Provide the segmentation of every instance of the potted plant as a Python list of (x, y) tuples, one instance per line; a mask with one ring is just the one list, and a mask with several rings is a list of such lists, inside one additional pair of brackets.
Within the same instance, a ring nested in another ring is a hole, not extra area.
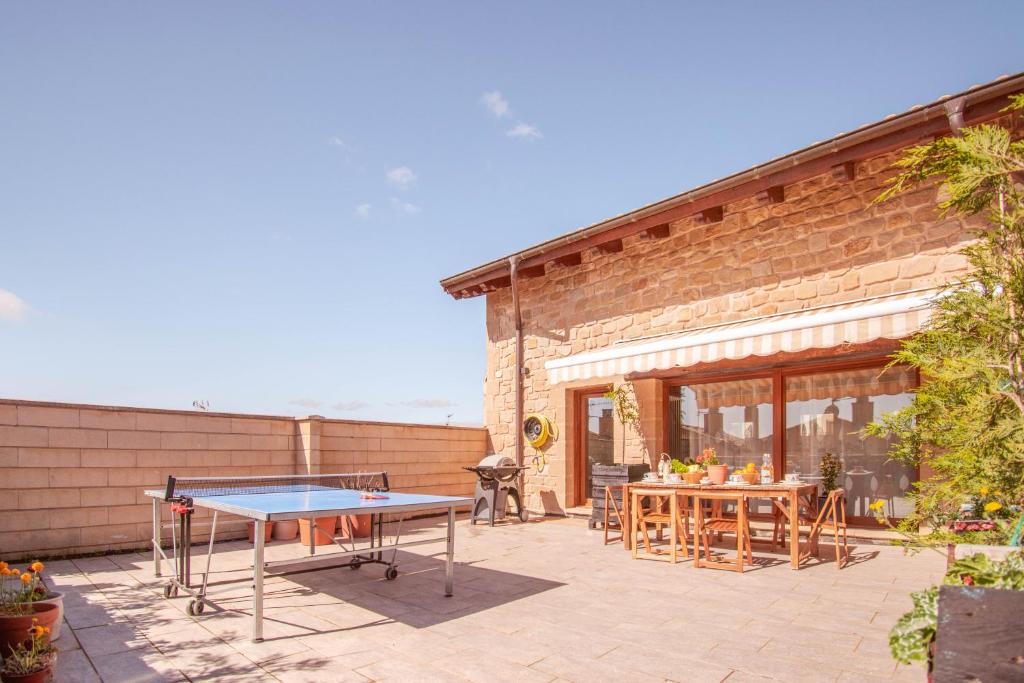
[(48, 683), (52, 678), (52, 669), (57, 657), (57, 649), (50, 642), (51, 628), (38, 624), (38, 619), (33, 619), (33, 623), (26, 631), (27, 638), (10, 649), (9, 654), (5, 656), (0, 672), (5, 683)]
[(826, 452), (822, 457), (819, 464), (819, 471), (822, 478), (822, 490), (819, 495), (818, 500), (818, 508), (821, 509), (825, 500), (830, 492), (838, 488), (837, 480), (842, 468), (842, 463), (840, 459), (830, 452)]
[(685, 462), (673, 458), (672, 463), (673, 471), (681, 475), (684, 482), (688, 484), (697, 484), (705, 476), (705, 472), (695, 463), (689, 461)]
[(707, 471), (708, 476), (714, 484), (724, 484), (728, 476), (729, 469), (727, 465), (721, 464), (718, 459), (716, 450), (713, 448), (705, 448), (695, 459), (697, 464), (705, 467)]
[(33, 569), (38, 579), (33, 592), (34, 597), (33, 602), (38, 605), (47, 604), (52, 604), (56, 606), (57, 610), (57, 614), (56, 621), (50, 626), (51, 630), (49, 637), (50, 642), (56, 641), (60, 638), (64, 612), (63, 601), (64, 593), (49, 590), (42, 578), (42, 573), (44, 566), (43, 562), (35, 561), (30, 565), (30, 569)]
[[(624, 428), (631, 427), (638, 432), (640, 420), (639, 408), (632, 390), (632, 385), (626, 383), (605, 392), (604, 397), (612, 400), (616, 416)], [(625, 462), (626, 437), (624, 433), (622, 443), (622, 462)]]
[(35, 625), (40, 625), (50, 630), (56, 622), (59, 613), (57, 605), (52, 602), (37, 602), (38, 597), (45, 594), (45, 589), (39, 590), (42, 584), (40, 573), (44, 565), (37, 561), (32, 563), (26, 572), (0, 561), (0, 652), (8, 652), (27, 640), (28, 629)]

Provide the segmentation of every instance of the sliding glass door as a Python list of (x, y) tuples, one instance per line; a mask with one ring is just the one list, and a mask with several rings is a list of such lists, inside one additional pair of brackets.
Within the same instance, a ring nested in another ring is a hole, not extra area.
[(745, 376), (705, 377), (693, 382), (671, 381), (668, 391), (667, 437), (669, 454), (681, 460), (694, 458), (706, 448), (715, 448), (720, 461), (735, 470), (753, 461), (759, 467), (763, 454), (772, 454), (778, 478), (787, 472), (799, 472), (804, 480), (821, 483), (820, 462), (825, 453), (832, 453), (841, 460), (841, 471), (836, 484), (847, 491), (849, 516), (869, 517), (868, 505), (875, 500), (885, 500), (888, 514), (899, 519), (911, 509), (907, 494), (918, 475), (915, 468), (888, 459), (889, 440), (863, 436), (864, 426), (908, 404), (918, 383), (916, 370), (903, 367), (886, 368), (877, 361), (787, 368)]

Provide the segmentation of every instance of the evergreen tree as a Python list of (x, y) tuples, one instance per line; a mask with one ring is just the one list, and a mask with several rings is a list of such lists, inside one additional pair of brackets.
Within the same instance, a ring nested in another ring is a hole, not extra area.
[(940, 214), (975, 218), (970, 221), (976, 239), (960, 250), (970, 263), (970, 273), (948, 285), (935, 302), (933, 314), (925, 330), (902, 343), (892, 362), (919, 368), (923, 380), (911, 404), (865, 429), (868, 435), (896, 437), (889, 456), (914, 466), (925, 460), (936, 474), (915, 486), (915, 511), (902, 522), (902, 530), (914, 534), (922, 523), (934, 530), (925, 540), (944, 541), (940, 528), (957, 515), (962, 503), (975, 502), (977, 513), (1003, 520), (986, 541), (1004, 542), (1019, 503), (1024, 499), (1024, 186), (1024, 141), (1013, 141), (1012, 126), (1018, 110), (1024, 109), (1024, 95), (1017, 95), (1007, 109), (1010, 125), (990, 124), (964, 128), (959, 136), (942, 138), (908, 150), (896, 164), (901, 170), (877, 201), (885, 201), (913, 187), (936, 180), (940, 183)]

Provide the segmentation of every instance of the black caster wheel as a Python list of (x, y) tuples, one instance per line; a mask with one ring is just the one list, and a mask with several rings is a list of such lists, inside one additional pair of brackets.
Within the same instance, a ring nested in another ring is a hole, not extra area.
[(165, 598), (169, 599), (178, 596), (178, 590), (176, 586), (169, 584), (164, 587), (163, 593)]
[(189, 602), (187, 608), (187, 613), (191, 616), (198, 616), (202, 614), (204, 610), (205, 603), (201, 600), (196, 599)]
[(356, 570), (360, 569), (362, 565), (358, 562), (353, 562), (355, 563), (351, 563), (348, 565), (351, 570)]
[(396, 579), (398, 575), (398, 571), (396, 567), (389, 567), (385, 573), (385, 578), (390, 581)]

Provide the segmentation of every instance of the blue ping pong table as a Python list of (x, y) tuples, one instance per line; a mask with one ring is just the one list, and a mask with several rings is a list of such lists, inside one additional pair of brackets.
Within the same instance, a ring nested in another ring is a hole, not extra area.
[[(264, 575), (275, 567), (314, 561), (345, 559), (344, 563), (324, 564), (322, 568), (346, 566), (356, 569), (367, 563), (386, 564), (385, 578), (392, 581), (397, 575), (397, 549), (438, 542), (440, 538), (401, 541), (401, 523), (408, 514), (436, 510), (447, 510), (445, 596), (451, 596), (453, 591), (455, 510), (473, 505), (471, 498), (390, 492), (386, 472), (366, 473), (248, 477), (169, 477), (166, 489), (144, 491), (153, 501), (153, 552), (154, 574), (161, 577), (163, 561), (172, 562), (175, 573), (163, 590), (166, 598), (176, 597), (180, 592), (192, 596), (187, 612), (194, 617), (202, 614), (207, 595), (218, 517), (222, 513), (244, 517), (254, 521), (252, 641), (262, 641), (263, 595)], [(264, 561), (266, 523), (283, 520), (310, 520), (309, 556), (272, 562)], [(361, 546), (355, 537), (332, 539), (343, 550), (316, 557), (315, 518), (338, 515), (370, 515), (370, 534)], [(195, 509), (209, 509), (212, 513), (205, 569), (201, 584), (194, 586), (191, 577), (192, 517)], [(171, 528), (172, 556), (166, 555), (161, 540), (161, 529)], [(171, 506), (170, 525), (163, 522), (163, 505)], [(393, 542), (385, 544), (385, 528), (391, 524)]]

